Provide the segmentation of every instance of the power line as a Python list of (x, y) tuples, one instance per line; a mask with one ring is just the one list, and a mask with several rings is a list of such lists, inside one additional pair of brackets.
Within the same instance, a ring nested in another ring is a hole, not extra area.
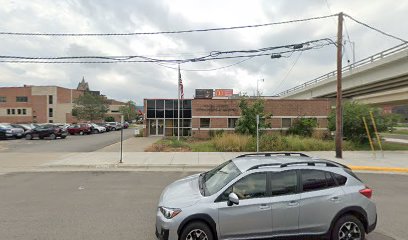
[[(295, 60), (293, 64), (282, 80), (280, 82), (278, 85), (279, 86), (275, 89), (279, 89), (281, 86), (285, 81), (297, 63), (301, 56), (303, 52), (300, 52), (296, 59)], [(275, 95), (277, 91), (276, 91), (272, 94)]]
[[(107, 63), (130, 62), (137, 63), (135, 62), (156, 63), (158, 62), (163, 63), (172, 63), (201, 62), (213, 60), (257, 57), (262, 56), (269, 56), (276, 53), (280, 58), (284, 54), (298, 51), (302, 51), (321, 48), (327, 45), (335, 44), (334, 41), (328, 38), (324, 38), (322, 39), (314, 40), (301, 43), (277, 46), (257, 49), (247, 50), (217, 51), (213, 51), (209, 54), (200, 57), (183, 59), (164, 59), (152, 58), (138, 55), (124, 56), (81, 56), (59, 57), (38, 57), (16, 56), (0, 56), (1, 62), (16, 63)], [(270, 52), (279, 49), (290, 49), (284, 51), (274, 52)], [(87, 59), (98, 59), (102, 61), (90, 61)], [(79, 61), (65, 61), (67, 60), (81, 60)], [(232, 55), (234, 56), (220, 56), (222, 55)], [(234, 55), (235, 54), (241, 54), (239, 55)]]
[(337, 14), (330, 15), (300, 19), (289, 20), (287, 21), (274, 22), (262, 24), (249, 25), (228, 27), (211, 28), (203, 29), (193, 29), (189, 30), (169, 31), (147, 32), (116, 33), (47, 33), (13, 32), (0, 32), (0, 35), (6, 35), (27, 36), (48, 36), (71, 37), (81, 37), (104, 36), (124, 36), (145, 35), (149, 35), (172, 34), (191, 33), (198, 32), (221, 31), (229, 30), (242, 29), (263, 27), (293, 23), (295, 23), (329, 18), (339, 15)]
[(357, 20), (349, 15), (345, 14), (343, 15), (345, 16), (357, 23), (362, 25), (377, 32), (389, 37), (390, 37), (403, 42), (403, 43), (407, 43), (407, 41), (403, 39), (390, 34), (378, 29), (379, 28), (376, 28), (367, 24)]

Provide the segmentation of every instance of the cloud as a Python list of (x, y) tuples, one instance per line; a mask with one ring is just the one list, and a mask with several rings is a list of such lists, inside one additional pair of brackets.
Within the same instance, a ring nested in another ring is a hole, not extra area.
[[(0, 10), (1, 31), (36, 32), (121, 33), (125, 32), (178, 30), (255, 24), (326, 15), (343, 11), (363, 21), (403, 38), (408, 38), (408, 31), (400, 27), (400, 23), (408, 20), (406, 14), (408, 3), (402, 0), (395, 1), (391, 4), (385, 0), (371, 2), (346, 0), (342, 1), (327, 0), (330, 10), (324, 0), (295, 1), (279, 0), (275, 1), (259, 0), (250, 1), (238, 0), (210, 0), (206, 1), (190, 0), (159, 0), (155, 1), (137, 0), (91, 0), (87, 1), (73, 0), (65, 1), (34, 0), (30, 1), (4, 1)], [(252, 29), (171, 35), (90, 37), (44, 37), (0, 36), (0, 55), (35, 56), (141, 55), (162, 58), (184, 58), (201, 56), (215, 50), (226, 50), (251, 49), (302, 42), (327, 37), (336, 39), (336, 18), (300, 23)], [(99, 90), (109, 97), (125, 101), (131, 99), (141, 104), (143, 98), (177, 98), (177, 70), (154, 64), (140, 63), (92, 64), (22, 64), (0, 63), (0, 86), (20, 86), (24, 84), (43, 85), (56, 85), (74, 89), (84, 75), (92, 90)], [(182, 71), (186, 97), (193, 97), (195, 88), (232, 88), (236, 91), (255, 92), (257, 79), (266, 79), (260, 84), (264, 94), (269, 95), (312, 79), (335, 69), (335, 49), (331, 45), (321, 49), (305, 52), (299, 57), (297, 52), (288, 58), (272, 59), (268, 57), (258, 57), (233, 66), (215, 71)], [(398, 41), (393, 40), (365, 28), (346, 19), (345, 38), (355, 42), (357, 60), (396, 45)], [(181, 68), (187, 70), (208, 69), (219, 68), (237, 63), (240, 59), (182, 64)], [(345, 62), (353, 57), (351, 48), (346, 45)], [(167, 67), (177, 68), (176, 64)]]

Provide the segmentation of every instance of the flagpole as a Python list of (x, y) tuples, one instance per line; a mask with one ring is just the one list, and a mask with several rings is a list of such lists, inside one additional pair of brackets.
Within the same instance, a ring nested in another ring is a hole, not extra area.
[(180, 64), (178, 64), (178, 113), (177, 122), (178, 120), (177, 129), (177, 140), (180, 140), (180, 80), (181, 76), (180, 69)]

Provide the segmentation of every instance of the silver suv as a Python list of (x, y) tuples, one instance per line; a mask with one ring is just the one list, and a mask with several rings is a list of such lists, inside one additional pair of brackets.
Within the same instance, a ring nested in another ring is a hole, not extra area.
[(165, 188), (160, 197), (156, 220), (156, 235), (158, 239), (183, 240), (244, 239), (282, 237), (319, 236), (335, 240), (364, 240), (366, 234), (374, 230), (377, 222), (376, 206), (371, 199), (372, 192), (348, 167), (332, 161), (313, 158), (301, 153), (263, 153), (261, 154), (247, 154), (228, 161), (207, 172), (190, 176), (174, 182)]

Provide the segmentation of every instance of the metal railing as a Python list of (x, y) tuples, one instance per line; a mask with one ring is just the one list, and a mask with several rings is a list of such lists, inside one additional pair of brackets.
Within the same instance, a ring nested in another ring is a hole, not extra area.
[[(348, 72), (359, 67), (372, 63), (391, 55), (405, 50), (408, 49), (408, 43), (404, 43), (402, 44), (401, 44), (386, 50), (358, 61), (352, 64), (347, 65), (342, 68), (342, 73)], [(279, 96), (283, 96), (315, 84), (324, 80), (337, 76), (337, 71), (335, 70), (311, 80), (284, 91), (277, 94)]]

